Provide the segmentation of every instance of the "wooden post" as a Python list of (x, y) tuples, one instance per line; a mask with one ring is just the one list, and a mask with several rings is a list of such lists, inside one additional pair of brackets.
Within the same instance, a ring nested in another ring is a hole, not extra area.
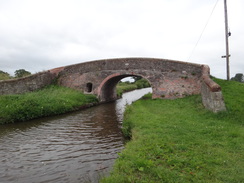
[(230, 80), (230, 76), (229, 63), (229, 56), (230, 58), (229, 51), (229, 44), (228, 39), (229, 35), (228, 28), (228, 22), (227, 7), (227, 0), (224, 0), (224, 4), (225, 20), (225, 31), (226, 47), (226, 57), (225, 55), (226, 59), (226, 63), (227, 75), (227, 80)]

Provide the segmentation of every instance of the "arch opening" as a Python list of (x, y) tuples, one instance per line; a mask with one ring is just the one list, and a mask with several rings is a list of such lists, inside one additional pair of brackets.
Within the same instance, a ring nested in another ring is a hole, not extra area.
[[(124, 83), (128, 84), (129, 82), (131, 86), (134, 85), (134, 86), (135, 87), (135, 85), (140, 84), (140, 82), (136, 83), (138, 81), (141, 79), (145, 80), (141, 82), (141, 83), (141, 86), (137, 88), (131, 88), (132, 89), (126, 90), (129, 91), (136, 89), (145, 88), (142, 83), (144, 83), (142, 82), (148, 83), (148, 87), (152, 87), (152, 86), (149, 80), (139, 75), (134, 75), (124, 74), (122, 75), (117, 75), (106, 80), (102, 86), (101, 85), (101, 90), (99, 94), (99, 100), (102, 102), (108, 102), (113, 101), (119, 98), (122, 94), (119, 93), (116, 86), (118, 86)], [(123, 90), (122, 93), (124, 92)]]
[(86, 84), (86, 92), (90, 93), (91, 91), (92, 93), (93, 85), (93, 84), (89, 82), (89, 83)]

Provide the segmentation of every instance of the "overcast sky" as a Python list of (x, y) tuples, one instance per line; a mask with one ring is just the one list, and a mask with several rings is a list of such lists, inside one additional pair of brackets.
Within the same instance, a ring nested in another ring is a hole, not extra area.
[[(220, 78), (226, 79), (226, 61), (220, 56), (225, 55), (224, 3), (224, 0), (179, 0), (20, 0), (0, 0), (0, 69), (13, 75), (15, 70), (20, 69), (24, 69), (33, 73), (58, 67), (82, 62), (108, 58), (135, 57), (146, 57), (161, 58), (184, 61), (209, 65), (211, 69), (211, 74)], [(244, 0), (227, 0), (228, 6), (229, 27), (232, 34), (229, 39), (230, 43), (230, 62), (231, 78), (237, 73), (244, 73)], [(208, 20), (209, 22), (199, 42), (198, 41), (203, 30)], [(217, 1), (216, 6), (210, 20), (208, 19)]]

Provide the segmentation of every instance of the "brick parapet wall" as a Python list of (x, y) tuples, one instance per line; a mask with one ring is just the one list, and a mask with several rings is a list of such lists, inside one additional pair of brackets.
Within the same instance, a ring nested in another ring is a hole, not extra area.
[(106, 59), (87, 62), (83, 62), (83, 63), (66, 66), (60, 73), (60, 75), (68, 75), (74, 73), (83, 73), (107, 70), (139, 70), (137, 69), (144, 70), (159, 71), (163, 73), (166, 72), (173, 72), (176, 70), (183, 70), (190, 73), (190, 72), (194, 72), (194, 74), (198, 74), (200, 76), (202, 71), (201, 70), (201, 65), (197, 64), (184, 62), (165, 59), (149, 58), (118, 58), (114, 59)]
[(20, 94), (37, 90), (49, 85), (55, 80), (56, 76), (55, 74), (50, 72), (51, 71), (44, 71), (46, 72), (42, 72), (28, 76), (22, 78), (16, 79), (7, 80), (3, 81), (0, 81), (0, 95), (19, 94)]
[(221, 87), (210, 78), (210, 69), (207, 65), (203, 65), (202, 72), (203, 70), (202, 79), (201, 94), (202, 98), (202, 102), (205, 107), (210, 110), (214, 112), (216, 112), (225, 111), (226, 109), (222, 93), (221, 88)]

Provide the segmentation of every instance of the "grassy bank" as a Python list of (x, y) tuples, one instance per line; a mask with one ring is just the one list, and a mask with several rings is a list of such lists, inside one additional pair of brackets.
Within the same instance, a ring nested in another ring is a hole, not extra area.
[(90, 95), (86, 95), (72, 89), (58, 86), (51, 85), (44, 89), (34, 92), (18, 95), (8, 95), (0, 96), (0, 124), (17, 122), (24, 121), (41, 117), (49, 116), (54, 115), (61, 114), (79, 109), (82, 106), (91, 103), (97, 102), (96, 96)]
[(133, 90), (138, 89), (149, 87), (150, 87), (150, 86), (149, 82), (145, 79), (141, 78), (143, 79), (138, 80), (135, 82), (129, 83), (131, 82), (119, 82), (117, 86), (116, 85), (117, 94), (120, 98), (121, 97), (123, 93), (128, 92)]
[(215, 79), (222, 86), (224, 98), (227, 106), (228, 111), (216, 114), (210, 112), (203, 108), (200, 96), (192, 96), (181, 99), (173, 100), (140, 100), (127, 108), (123, 125), (123, 132), (132, 139), (126, 144), (125, 148), (120, 154), (109, 177), (103, 179), (101, 182), (114, 182), (118, 183), (143, 182), (170, 182), (174, 183), (179, 182), (200, 182), (204, 183), (209, 182), (214, 182), (239, 183), (244, 182), (244, 84), (230, 81), (226, 81)]

